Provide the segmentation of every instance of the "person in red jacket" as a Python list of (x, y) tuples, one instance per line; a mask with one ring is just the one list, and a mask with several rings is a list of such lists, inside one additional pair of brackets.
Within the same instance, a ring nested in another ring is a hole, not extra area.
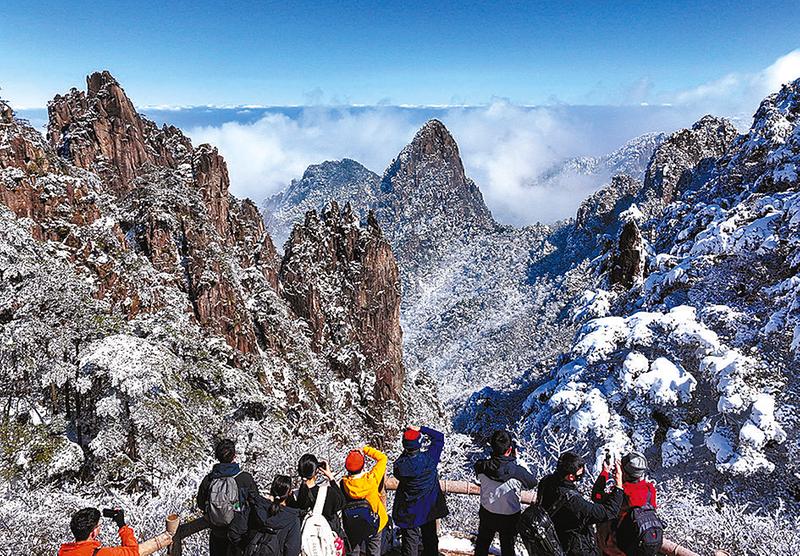
[[(603, 553), (608, 556), (626, 556), (624, 552), (620, 549), (617, 540), (617, 527), (625, 515), (634, 507), (642, 507), (649, 504), (656, 510), (656, 492), (654, 484), (645, 480), (644, 476), (648, 468), (645, 456), (637, 452), (630, 452), (621, 459), (624, 496), (623, 503), (617, 518), (597, 525), (597, 531), (598, 543)], [(603, 466), (603, 470), (594, 485), (592, 493), (593, 499), (600, 501), (604, 496), (607, 482), (609, 478), (610, 463), (607, 459)]]
[(63, 544), (59, 550), (58, 556), (139, 556), (139, 546), (132, 528), (125, 524), (123, 510), (117, 509), (112, 519), (119, 528), (119, 535), (122, 541), (122, 545), (118, 547), (102, 547), (101, 541), (97, 540), (101, 526), (101, 512), (96, 508), (83, 508), (74, 513), (70, 521), (70, 527), (76, 542)]

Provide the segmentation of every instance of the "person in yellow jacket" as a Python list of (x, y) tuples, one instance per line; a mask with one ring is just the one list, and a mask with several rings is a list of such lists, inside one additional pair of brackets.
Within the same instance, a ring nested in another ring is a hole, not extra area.
[[(366, 546), (366, 556), (380, 556), (383, 532), (388, 522), (388, 514), (381, 495), (389, 456), (374, 448), (366, 446), (361, 450), (354, 450), (349, 453), (345, 461), (345, 467), (348, 474), (341, 479), (342, 490), (346, 498), (344, 513), (345, 531), (348, 537), (347, 556), (356, 556), (360, 554), (362, 541)], [(348, 531), (348, 507), (358, 507), (357, 502), (351, 505), (350, 501), (366, 500), (369, 504), (371, 512), (377, 515), (377, 521), (370, 530), (369, 524), (365, 527), (362, 519), (352, 520), (360, 524), (351, 526)], [(366, 457), (372, 458), (376, 462), (369, 471), (364, 471)]]

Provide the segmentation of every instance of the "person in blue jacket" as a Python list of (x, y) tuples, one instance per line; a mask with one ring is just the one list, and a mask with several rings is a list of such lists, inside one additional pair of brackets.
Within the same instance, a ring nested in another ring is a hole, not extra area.
[(491, 458), (478, 460), (474, 467), (480, 486), (479, 528), (473, 556), (487, 556), (490, 545), (496, 533), (500, 534), (501, 556), (514, 556), (514, 542), (517, 524), (521, 515), (520, 494), (523, 489), (532, 489), (538, 484), (537, 479), (516, 462), (516, 447), (510, 434), (504, 430), (498, 430), (493, 433), (490, 439), (492, 454)]
[[(404, 432), (402, 441), (404, 449), (400, 457), (395, 461), (393, 473), (398, 482), (393, 509), (394, 523), (401, 531), (401, 556), (429, 556), (438, 556), (438, 538), (436, 528), (436, 520), (449, 515), (445, 499), (440, 487), (437, 469), (444, 445), (444, 434), (428, 427), (410, 426)], [(428, 436), (430, 443), (426, 450), (422, 450), (422, 435)]]

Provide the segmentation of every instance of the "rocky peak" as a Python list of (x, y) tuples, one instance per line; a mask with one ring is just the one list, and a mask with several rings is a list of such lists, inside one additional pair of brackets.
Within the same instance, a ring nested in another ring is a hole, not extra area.
[(646, 172), (642, 196), (645, 205), (651, 215), (657, 213), (678, 194), (676, 188), (683, 173), (692, 168), (705, 159), (717, 159), (725, 153), (738, 134), (732, 123), (726, 119), (707, 115), (693, 125), (691, 129), (682, 129), (673, 133), (657, 147), (651, 159)]
[(49, 122), (47, 136), (54, 150), (77, 166), (96, 172), (119, 194), (127, 192), (133, 179), (147, 172), (146, 164), (176, 169), (191, 152), (191, 143), (178, 129), (165, 127), (159, 130), (155, 124), (141, 117), (119, 84), (107, 71), (87, 76), (87, 94), (73, 89), (65, 96), (58, 95), (48, 103)]
[(383, 236), (374, 215), (370, 213), (364, 226), (348, 203), (342, 211), (335, 201), (320, 216), (314, 211), (308, 212), (304, 223), (296, 225), (287, 244), (280, 271), (283, 284), (282, 296), (287, 300), (295, 313), (308, 322), (313, 336), (313, 348), (319, 352), (324, 351), (331, 366), (341, 379), (350, 379), (359, 385), (363, 399), (358, 402), (367, 407), (374, 401), (398, 400), (404, 376), (402, 361), (402, 332), (399, 322), (401, 294), (398, 268), (390, 246)]
[(496, 225), (477, 185), (465, 175), (457, 144), (452, 136), (441, 122), (434, 119), (426, 123), (418, 132), (411, 143), (405, 147), (384, 173), (381, 183), (381, 197), (376, 213), (379, 221), (395, 247), (398, 258), (409, 261), (424, 258), (425, 254), (453, 237), (463, 237), (478, 229), (491, 229)]
[(721, 175), (719, 194), (726, 195), (739, 192), (742, 187), (755, 187), (763, 192), (784, 190), (797, 182), (798, 176), (795, 160), (800, 151), (800, 78), (783, 86), (780, 91), (765, 98), (760, 105), (754, 116), (753, 124), (747, 134), (738, 137), (718, 166), (718, 170)]
[(576, 220), (567, 242), (570, 251), (574, 254), (585, 254), (590, 253), (599, 247), (609, 248), (610, 244), (619, 232), (620, 224), (620, 214), (629, 208), (641, 189), (641, 182), (630, 176), (623, 174), (614, 176), (610, 185), (594, 193), (583, 201), (577, 213)]
[(207, 144), (201, 144), (194, 152), (192, 158), (192, 175), (203, 196), (203, 200), (220, 237), (224, 239), (226, 243), (230, 243), (233, 239), (230, 234), (229, 199), (228, 193), (230, 182), (226, 161), (219, 154), (217, 148)]
[(337, 161), (328, 161), (308, 167), (300, 180), (293, 180), (286, 189), (266, 199), (263, 206), (266, 220), (269, 224), (269, 229), (277, 244), (282, 245), (288, 239), (293, 223), (303, 222), (307, 211), (312, 210), (323, 211), (333, 199), (341, 204), (348, 203), (364, 217), (369, 210), (377, 206), (380, 189), (380, 177), (356, 161), (348, 159)]

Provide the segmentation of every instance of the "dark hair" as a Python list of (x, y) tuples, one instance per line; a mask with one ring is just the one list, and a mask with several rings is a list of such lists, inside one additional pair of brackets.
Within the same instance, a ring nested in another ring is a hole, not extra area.
[(494, 455), (504, 455), (513, 444), (512, 436), (506, 430), (498, 430), (493, 433), (490, 438), (490, 444)]
[(222, 439), (217, 445), (215, 449), (215, 458), (222, 463), (231, 463), (236, 455), (235, 443), (229, 439)]
[(319, 467), (319, 461), (313, 454), (304, 454), (300, 459), (297, 466), (299, 476), (304, 479), (310, 479), (315, 476)]
[(79, 510), (72, 515), (70, 522), (70, 528), (74, 536), (76, 542), (82, 542), (88, 539), (94, 529), (100, 521), (101, 513), (99, 509), (90, 507)]
[(270, 493), (273, 498), (273, 502), (269, 507), (267, 513), (269, 517), (273, 517), (279, 512), (281, 503), (288, 497), (291, 491), (291, 478), (285, 475), (278, 475), (274, 477), (270, 490)]
[(579, 455), (573, 452), (564, 452), (559, 458), (557, 463), (556, 470), (558, 477), (562, 479), (571, 474), (576, 474), (581, 468), (585, 467), (585, 460)]

